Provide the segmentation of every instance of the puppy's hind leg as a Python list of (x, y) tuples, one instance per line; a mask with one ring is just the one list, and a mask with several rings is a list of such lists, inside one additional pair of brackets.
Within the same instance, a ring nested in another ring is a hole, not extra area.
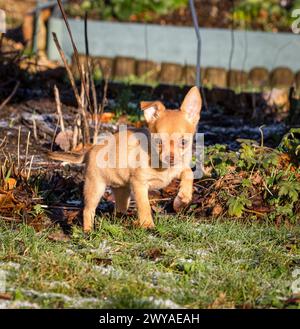
[(112, 189), (115, 199), (116, 206), (115, 207), (115, 211), (118, 215), (118, 213), (125, 214), (129, 206), (130, 198), (130, 186), (123, 186), (125, 187), (115, 188)]
[(105, 191), (106, 184), (101, 179), (87, 176), (85, 180), (84, 187), (84, 201), (83, 222), (83, 226), (84, 232), (88, 232), (92, 230), (94, 225), (94, 220), (96, 207), (97, 207), (99, 202)]

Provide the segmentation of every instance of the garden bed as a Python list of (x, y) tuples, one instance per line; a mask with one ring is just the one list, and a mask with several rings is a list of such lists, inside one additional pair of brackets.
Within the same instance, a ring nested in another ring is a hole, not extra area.
[[(291, 32), (291, 12), (298, 6), (298, 2), (294, 0), (282, 1), (259, 1), (239, 0), (235, 1), (225, 0), (194, 0), (195, 7), (200, 27), (211, 28), (221, 28), (230, 29), (232, 28), (254, 30), (280, 32)], [(188, 0), (160, 1), (137, 1), (130, 3), (124, 1), (122, 4), (116, 2), (109, 4), (101, 0), (96, 2), (88, 1), (70, 0), (66, 6), (66, 10), (71, 17), (83, 18), (86, 10), (91, 19), (130, 22), (146, 22), (153, 24), (180, 26), (193, 26), (193, 22), (191, 12), (188, 4)]]

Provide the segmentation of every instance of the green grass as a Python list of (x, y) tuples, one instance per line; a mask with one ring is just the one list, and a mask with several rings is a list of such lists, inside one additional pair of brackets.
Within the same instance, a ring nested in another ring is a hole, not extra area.
[(185, 307), (189, 308), (224, 307), (254, 307), (263, 308), (287, 306), (285, 302), (291, 295), (292, 273), (300, 264), (299, 242), (300, 227), (276, 227), (271, 223), (244, 223), (232, 220), (209, 222), (189, 217), (164, 216), (156, 218), (156, 230), (150, 232), (128, 226), (116, 219), (106, 218), (98, 219), (98, 228), (89, 236), (85, 236), (79, 227), (75, 227), (69, 241), (54, 241), (48, 238), (61, 230), (57, 227), (39, 232), (25, 225), (11, 227), (0, 220), (0, 269), (7, 271), (7, 291), (12, 295), (12, 300), (6, 302), (6, 307), (79, 308), (136, 308)]

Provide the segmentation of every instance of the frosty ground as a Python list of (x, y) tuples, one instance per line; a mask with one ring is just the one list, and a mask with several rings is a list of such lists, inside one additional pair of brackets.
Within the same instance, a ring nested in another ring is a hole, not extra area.
[(300, 265), (299, 243), (300, 227), (290, 225), (277, 227), (272, 223), (243, 222), (227, 219), (209, 222), (189, 216), (156, 216), (156, 229), (152, 232), (134, 228), (128, 223), (116, 218), (103, 216), (97, 218), (97, 229), (89, 236), (85, 236), (79, 227), (74, 226), (71, 236), (62, 236), (60, 227), (54, 227), (36, 232), (32, 227), (22, 224), (17, 226), (1, 221), (0, 228), (1, 241), (0, 258), (0, 269), (6, 273), (6, 291), (1, 293), (0, 308), (94, 308), (196, 308), (200, 307), (219, 308), (236, 308), (297, 307), (297, 296), (293, 290), (296, 278), (292, 274)]

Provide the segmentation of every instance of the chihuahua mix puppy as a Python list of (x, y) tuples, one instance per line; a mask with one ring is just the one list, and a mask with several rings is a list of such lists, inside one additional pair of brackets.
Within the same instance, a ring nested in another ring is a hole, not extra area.
[[(193, 136), (196, 130), (200, 115), (202, 104), (201, 96), (197, 87), (194, 87), (187, 93), (179, 110), (167, 110), (160, 101), (150, 102), (141, 102), (141, 109), (143, 110), (145, 119), (148, 125), (148, 129), (130, 130), (120, 131), (113, 135), (113, 142), (107, 141), (106, 145), (95, 145), (83, 155), (74, 155), (57, 152), (50, 153), (49, 157), (53, 159), (73, 163), (86, 163), (84, 190), (83, 228), (85, 232), (91, 231), (93, 227), (96, 208), (105, 191), (106, 186), (111, 186), (116, 201), (116, 212), (125, 214), (129, 205), (131, 190), (134, 194), (139, 218), (134, 224), (143, 228), (154, 228), (148, 194), (148, 190), (164, 188), (175, 178), (181, 179), (179, 190), (173, 204), (175, 212), (189, 204), (192, 198), (193, 186), (193, 173), (190, 167), (190, 163), (192, 156), (192, 151)], [(154, 159), (157, 159), (157, 164), (153, 165)], [(185, 155), (185, 161), (180, 160)], [(147, 142), (145, 147), (143, 140)]]

